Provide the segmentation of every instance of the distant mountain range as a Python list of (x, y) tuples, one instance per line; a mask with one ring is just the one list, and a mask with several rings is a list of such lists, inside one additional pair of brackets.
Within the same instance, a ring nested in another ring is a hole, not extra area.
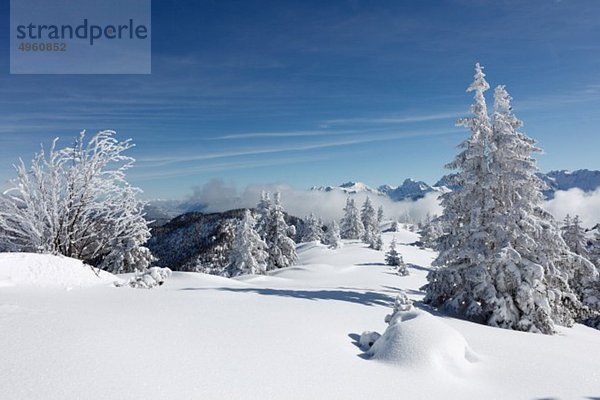
[[(449, 176), (444, 176), (432, 186), (422, 181), (416, 181), (412, 179), (405, 179), (400, 186), (382, 185), (376, 188), (371, 187), (361, 182), (347, 182), (337, 186), (313, 186), (309, 190), (325, 192), (339, 192), (351, 195), (361, 193), (365, 193), (375, 196), (386, 196), (395, 201), (412, 200), (417, 200), (432, 192), (443, 193), (454, 189), (449, 181)], [(540, 173), (539, 176), (550, 188), (543, 193), (548, 200), (553, 198), (556, 191), (561, 191), (578, 188), (584, 191), (592, 191), (600, 187), (600, 171), (582, 169), (574, 171), (563, 170), (546, 173)], [(190, 212), (203, 212), (207, 205), (191, 200), (178, 201), (174, 200), (154, 200), (146, 207), (147, 219), (154, 221), (155, 226), (163, 225), (175, 217)]]
[[(310, 188), (313, 190), (329, 192), (336, 191), (341, 191), (349, 194), (366, 193), (390, 197), (393, 201), (412, 200), (416, 200), (424, 197), (427, 193), (434, 192), (444, 193), (450, 190), (454, 189), (450, 183), (449, 176), (444, 176), (432, 186), (422, 181), (416, 181), (412, 179), (405, 179), (401, 185), (397, 186), (383, 185), (376, 188), (373, 188), (361, 182), (348, 182), (338, 186), (317, 186)], [(543, 192), (547, 199), (554, 198), (554, 192), (578, 188), (584, 191), (592, 191), (600, 187), (600, 171), (583, 169), (570, 172), (572, 171), (563, 170), (546, 173), (539, 173), (538, 176), (548, 185), (549, 189)]]
[(551, 188), (543, 193), (548, 198), (554, 198), (554, 192), (568, 190), (574, 188), (578, 188), (586, 192), (593, 191), (600, 187), (600, 170), (594, 170), (580, 169), (582, 170), (570, 171), (565, 170), (553, 171), (546, 174), (539, 174), (540, 178)]

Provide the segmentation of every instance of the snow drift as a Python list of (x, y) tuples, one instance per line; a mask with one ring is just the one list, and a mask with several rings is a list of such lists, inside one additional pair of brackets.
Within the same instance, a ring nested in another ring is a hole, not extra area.
[(426, 312), (412, 307), (412, 302), (402, 293), (396, 301), (394, 312), (386, 317), (389, 326), (380, 338), (375, 332), (364, 332), (359, 342), (363, 346), (367, 343), (372, 344), (367, 352), (371, 358), (396, 364), (405, 368), (435, 370), (452, 374), (466, 372), (469, 368), (478, 358), (470, 348), (463, 335), (446, 323)]
[(20, 253), (0, 253), (0, 287), (23, 286), (67, 288), (111, 284), (119, 280), (116, 276), (110, 273), (92, 268), (79, 260), (67, 257), (44, 254)]

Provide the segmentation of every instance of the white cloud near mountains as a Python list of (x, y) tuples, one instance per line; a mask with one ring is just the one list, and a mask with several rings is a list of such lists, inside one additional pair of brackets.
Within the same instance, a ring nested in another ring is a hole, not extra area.
[[(338, 220), (342, 217), (347, 195), (338, 191), (325, 192), (321, 191), (299, 190), (285, 184), (250, 185), (240, 191), (220, 180), (213, 180), (205, 185), (195, 189), (193, 194), (188, 200), (195, 203), (207, 204), (206, 212), (218, 212), (233, 209), (255, 207), (262, 191), (281, 192), (283, 206), (290, 214), (301, 217), (314, 213), (322, 218), (326, 222), (334, 219)], [(385, 196), (369, 195), (375, 207), (383, 206), (386, 218), (393, 218), (403, 220), (420, 221), (428, 214), (438, 214), (442, 211), (437, 198), (438, 193), (429, 193), (423, 198), (416, 201), (411, 200), (396, 202)], [(361, 206), (368, 194), (363, 192), (353, 195), (358, 207)]]
[(554, 198), (546, 202), (546, 209), (550, 212), (561, 222), (567, 214), (572, 216), (579, 215), (582, 221), (583, 227), (590, 228), (599, 223), (600, 223), (600, 187), (592, 192), (585, 192), (577, 187), (566, 191), (556, 191)]
[[(207, 204), (206, 212), (217, 212), (239, 208), (249, 208), (255, 206), (263, 190), (271, 192), (281, 191), (283, 206), (290, 214), (301, 217), (314, 213), (327, 221), (341, 218), (346, 201), (347, 195), (340, 191), (333, 191), (327, 192), (296, 189), (287, 184), (260, 184), (250, 185), (241, 190), (226, 184), (221, 180), (214, 180), (201, 187), (195, 188), (193, 193), (188, 200), (194, 203)], [(567, 214), (574, 215), (579, 215), (585, 227), (589, 228), (600, 222), (600, 187), (593, 192), (585, 192), (579, 189), (571, 189), (567, 191), (556, 191), (554, 199), (545, 202), (545, 208), (554, 215), (560, 223)], [(386, 196), (368, 195), (376, 207), (383, 206), (386, 217), (402, 220), (408, 219), (415, 222), (423, 220), (427, 214), (438, 215), (442, 212), (438, 197), (440, 193), (432, 192), (417, 200), (393, 201)], [(368, 194), (363, 192), (353, 195), (359, 208)]]

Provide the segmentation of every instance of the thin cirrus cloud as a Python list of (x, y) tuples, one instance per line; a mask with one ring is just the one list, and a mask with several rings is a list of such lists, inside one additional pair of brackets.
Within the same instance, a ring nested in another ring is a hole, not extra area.
[(289, 152), (298, 152), (338, 147), (377, 142), (399, 140), (414, 137), (421, 137), (440, 136), (458, 133), (458, 130), (453, 130), (408, 131), (369, 136), (354, 137), (354, 138), (335, 141), (289, 145), (269, 148), (259, 147), (210, 153), (187, 155), (180, 155), (164, 157), (143, 157), (138, 159), (138, 162), (146, 167), (160, 167), (178, 163), (211, 160), (223, 158), (247, 156)]
[(307, 156), (305, 157), (287, 157), (282, 159), (255, 161), (237, 161), (213, 163), (214, 164), (198, 165), (189, 167), (173, 168), (168, 170), (146, 171), (140, 173), (132, 172), (131, 177), (137, 181), (144, 181), (163, 178), (168, 178), (190, 176), (211, 172), (215, 172), (272, 166), (297, 164), (320, 161), (328, 158), (324, 156)]
[(444, 113), (438, 113), (425, 115), (407, 116), (396, 116), (374, 117), (345, 118), (337, 119), (331, 119), (323, 122), (320, 126), (325, 127), (339, 125), (346, 125), (359, 124), (363, 125), (374, 124), (374, 125), (381, 124), (396, 124), (409, 123), (426, 122), (440, 120), (453, 119), (457, 118), (460, 114), (459, 112), (446, 112)]

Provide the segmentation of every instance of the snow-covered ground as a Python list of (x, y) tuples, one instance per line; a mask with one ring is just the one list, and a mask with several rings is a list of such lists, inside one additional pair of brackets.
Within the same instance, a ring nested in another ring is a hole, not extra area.
[[(412, 232), (384, 233), (385, 248), (395, 235), (405, 261), (411, 264), (409, 277), (400, 277), (383, 264), (384, 253), (371, 250), (357, 242), (346, 242), (344, 247), (333, 251), (315, 243), (299, 245), (299, 265), (264, 276), (245, 276), (234, 280), (193, 273), (176, 273), (161, 287), (151, 290), (112, 287), (110, 274), (96, 278), (92, 271), (67, 259), (48, 256), (0, 255), (0, 399), (423, 399), (585, 399), (600, 398), (600, 332), (580, 325), (552, 336), (501, 330), (437, 315), (419, 302), (428, 267), (435, 253), (408, 245), (419, 238)], [(385, 331), (384, 317), (389, 314), (398, 290), (403, 288), (419, 309), (400, 332), (404, 339), (398, 346), (410, 355), (370, 360), (355, 344), (363, 330)], [(68, 284), (57, 284), (54, 277), (62, 273), (70, 276)], [(448, 357), (461, 358), (460, 349), (468, 349), (464, 362), (454, 364)], [(42, 272), (45, 258), (53, 274)]]

